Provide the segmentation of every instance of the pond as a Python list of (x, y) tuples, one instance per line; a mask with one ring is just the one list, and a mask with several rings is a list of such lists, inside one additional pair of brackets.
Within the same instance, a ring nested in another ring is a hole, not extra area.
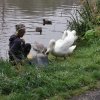
[[(63, 33), (64, 30), (67, 29), (68, 23), (67, 24), (68, 17), (67, 17), (70, 13), (74, 13), (74, 11), (78, 6), (78, 0), (0, 0), (0, 49), (0, 57), (5, 58), (3, 59), (8, 59), (8, 52), (9, 46), (8, 48), (9, 41), (9, 37), (13, 34), (15, 33), (15, 25), (21, 23), (25, 24), (26, 28), (26, 33), (24, 37), (25, 41), (32, 44), (36, 41), (45, 45), (46, 47), (51, 39), (55, 39), (56, 40), (60, 38)], [(44, 18), (52, 21), (52, 25), (43, 25), (43, 20)], [(42, 27), (42, 34), (41, 36), (39, 32), (35, 32), (36, 27)]]

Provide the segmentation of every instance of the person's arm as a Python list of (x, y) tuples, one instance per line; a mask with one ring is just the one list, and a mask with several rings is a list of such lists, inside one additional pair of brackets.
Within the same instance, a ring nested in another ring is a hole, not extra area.
[(20, 41), (16, 39), (13, 44), (12, 47), (11, 46), (9, 53), (10, 51), (10, 53), (13, 57), (15, 61), (15, 62), (19, 62), (21, 60), (17, 58), (19, 57), (15, 56), (19, 53), (21, 46), (21, 41)]

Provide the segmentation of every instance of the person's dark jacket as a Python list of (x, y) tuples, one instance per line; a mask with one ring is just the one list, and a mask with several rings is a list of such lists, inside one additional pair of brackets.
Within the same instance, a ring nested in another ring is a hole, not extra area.
[(15, 35), (12, 35), (9, 40), (9, 58), (12, 60), (14, 60), (13, 54), (17, 59), (21, 59), (19, 60), (23, 59), (24, 55), (23, 54), (25, 46), (25, 42), (21, 39)]

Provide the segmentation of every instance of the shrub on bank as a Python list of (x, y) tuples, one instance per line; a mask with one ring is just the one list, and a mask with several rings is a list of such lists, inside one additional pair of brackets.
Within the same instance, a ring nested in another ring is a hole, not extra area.
[(97, 0), (93, 2), (93, 0), (92, 1), (86, 0), (81, 0), (83, 1), (79, 0), (81, 1), (81, 5), (82, 5), (80, 8), (76, 9), (75, 14), (73, 15), (71, 14), (70, 18), (69, 16), (70, 20), (68, 20), (69, 24), (69, 27), (72, 31), (73, 29), (76, 30), (79, 36), (82, 37), (84, 36), (86, 31), (93, 29), (94, 29), (94, 27), (98, 25), (100, 21), (99, 22), (99, 18), (100, 12), (98, 11), (99, 5), (99, 0)]

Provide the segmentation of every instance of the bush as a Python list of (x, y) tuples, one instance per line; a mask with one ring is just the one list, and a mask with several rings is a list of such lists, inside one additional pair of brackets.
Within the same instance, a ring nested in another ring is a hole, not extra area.
[(87, 30), (89, 31), (85, 32), (84, 38), (89, 41), (90, 41), (96, 37), (95, 33), (96, 35), (96, 31), (94, 29), (90, 29), (92, 30)]
[(95, 0), (97, 1), (96, 6), (97, 4), (97, 10), (100, 14), (100, 0)]
[(74, 15), (70, 14), (72, 15), (69, 17), (71, 20), (68, 20), (69, 26), (68, 26), (72, 31), (73, 29), (77, 31), (77, 32), (80, 37), (84, 36), (84, 33), (89, 30), (93, 29), (95, 25), (96, 25), (100, 22), (97, 21), (99, 21), (98, 17), (96, 20), (96, 16), (97, 17), (99, 13), (97, 13), (97, 8), (96, 10), (97, 7), (95, 6), (97, 5), (93, 6), (95, 4), (92, 4), (97, 2), (96, 1), (92, 3), (90, 3), (93, 1), (85, 0), (84, 1), (83, 3), (82, 1), (82, 5), (80, 9), (79, 8), (77, 9), (76, 10)]

